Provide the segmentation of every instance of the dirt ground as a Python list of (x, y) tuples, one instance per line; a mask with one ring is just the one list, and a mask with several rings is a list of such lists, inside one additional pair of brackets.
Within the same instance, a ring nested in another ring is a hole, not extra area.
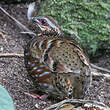
[[(16, 108), (16, 110), (41, 110), (46, 106), (48, 106), (52, 104), (51, 100), (46, 100), (46, 105), (45, 102), (41, 101), (38, 99), (33, 98), (24, 94), (24, 92), (30, 92), (35, 90), (33, 89), (35, 89), (31, 80), (30, 79), (26, 70), (23, 57), (0, 57), (0, 80), (2, 77), (3, 81), (0, 82), (6, 89), (7, 89), (11, 96), (14, 102), (14, 104)], [(21, 31), (15, 23), (1, 11), (0, 12), (0, 32), (2, 32), (5, 36), (7, 40), (7, 44), (0, 36), (0, 53), (16, 53), (23, 54), (24, 52), (24, 48), (26, 45), (26, 44), (30, 39), (30, 37), (26, 35), (20, 34)], [(95, 99), (95, 100), (103, 102), (110, 107), (110, 82), (108, 81), (106, 82), (103, 77), (99, 78), (99, 77), (94, 79), (93, 84), (91, 88), (91, 92), (89, 94), (90, 99)], [(1, 5), (3, 8), (18, 20), (22, 23), (28, 27), (29, 27), (29, 23), (26, 16), (27, 11), (27, 7), (26, 4), (18, 4), (14, 5), (10, 4), (12, 5)], [(110, 55), (108, 54), (106, 55), (105, 53), (105, 55), (101, 57), (96, 60), (94, 60), (97, 65), (110, 69)], [(37, 109), (35, 106), (36, 102), (39, 106)]]

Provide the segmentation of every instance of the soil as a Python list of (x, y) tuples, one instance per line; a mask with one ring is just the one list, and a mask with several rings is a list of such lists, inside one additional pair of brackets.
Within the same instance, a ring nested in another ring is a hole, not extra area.
[[(35, 90), (35, 88), (32, 81), (30, 79), (26, 70), (23, 57), (0, 57), (0, 79), (2, 79), (2, 81), (0, 82), (8, 91), (12, 98), (13, 99), (16, 110), (41, 110), (47, 106), (52, 105), (50, 104), (55, 103), (47, 99), (46, 102), (40, 100), (24, 94), (24, 92), (30, 92)], [(31, 39), (30, 36), (20, 34), (21, 31), (14, 21), (13, 21), (8, 17), (0, 10), (0, 32), (2, 32), (5, 36), (7, 40), (7, 44), (0, 36), (0, 53), (16, 53), (23, 54), (24, 52), (24, 48), (29, 40)], [(90, 99), (95, 99), (95, 100), (103, 102), (110, 107), (110, 81), (106, 82), (104, 78), (100, 77), (94, 79), (92, 87), (91, 88), (91, 92), (87, 95), (89, 95)], [(23, 24), (29, 28), (30, 28), (30, 25), (28, 21), (26, 16), (27, 10), (27, 5), (25, 4), (18, 4), (2, 5), (4, 4), (0, 5), (9, 13)], [(104, 67), (110, 69), (110, 56), (109, 54), (105, 54), (105, 55), (101, 57), (91, 61), (99, 66)], [(38, 107), (35, 107), (36, 104), (38, 104)]]

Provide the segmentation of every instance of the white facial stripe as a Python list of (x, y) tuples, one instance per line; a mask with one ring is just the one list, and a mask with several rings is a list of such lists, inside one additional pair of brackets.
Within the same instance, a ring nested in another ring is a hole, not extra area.
[(44, 18), (48, 23), (49, 24), (53, 27), (51, 28), (55, 28), (56, 27), (55, 24), (52, 23), (48, 18)]
[[(58, 32), (59, 35), (61, 32), (59, 28), (59, 25), (58, 27), (47, 18), (43, 18), (46, 20), (47, 20), (48, 24), (54, 29), (56, 29), (54, 30)], [(56, 21), (56, 23), (57, 23), (57, 22)]]

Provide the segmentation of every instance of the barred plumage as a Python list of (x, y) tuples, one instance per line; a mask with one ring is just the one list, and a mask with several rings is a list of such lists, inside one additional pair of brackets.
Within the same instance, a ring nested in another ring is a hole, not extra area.
[[(53, 94), (54, 93), (60, 97), (64, 98), (67, 97), (71, 98), (72, 97), (77, 98), (81, 98), (84, 94), (85, 90), (89, 84), (91, 75), (89, 62), (88, 58), (81, 47), (76, 41), (69, 37), (67, 37), (61, 34), (59, 27), (56, 27), (55, 21), (53, 22), (52, 23), (53, 18), (49, 19), (49, 17), (45, 17), (41, 16), (43, 17), (36, 17), (31, 19), (35, 21), (35, 22), (40, 28), (42, 33), (38, 34), (38, 37), (34, 38), (29, 42), (25, 51), (25, 54), (26, 66), (28, 70), (31, 75), (36, 81), (36, 83), (38, 83), (44, 88), (43, 91), (49, 94)], [(45, 25), (43, 25), (42, 20), (45, 19)]]

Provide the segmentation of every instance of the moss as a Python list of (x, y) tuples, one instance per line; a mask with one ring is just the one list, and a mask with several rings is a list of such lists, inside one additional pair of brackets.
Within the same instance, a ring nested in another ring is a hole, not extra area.
[(81, 45), (82, 45), (88, 50), (89, 54), (94, 55), (98, 55), (98, 51), (96, 50), (103, 49), (108, 49), (106, 50), (110, 52), (110, 2), (109, 0), (104, 2), (100, 0), (45, 0), (41, 5), (41, 9), (39, 13), (39, 15), (47, 15), (51, 16), (55, 19), (57, 20), (65, 34), (73, 34), (77, 35), (82, 39), (77, 41), (81, 43)]

